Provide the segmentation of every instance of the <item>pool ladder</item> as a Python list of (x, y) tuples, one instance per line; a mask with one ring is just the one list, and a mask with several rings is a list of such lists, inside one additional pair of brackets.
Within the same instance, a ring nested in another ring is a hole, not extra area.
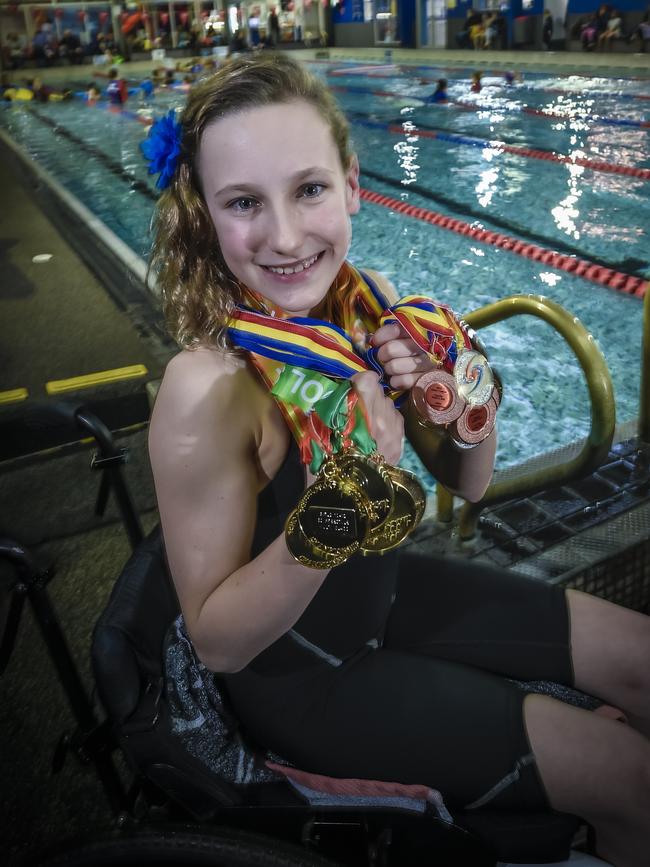
[[(490, 485), (481, 501), (477, 503), (466, 502), (460, 509), (458, 527), (460, 540), (470, 540), (475, 534), (479, 515), (484, 508), (495, 503), (519, 496), (528, 496), (545, 489), (567, 483), (588, 474), (601, 464), (608, 454), (613, 439), (615, 427), (615, 402), (611, 377), (604, 358), (591, 335), (577, 318), (557, 303), (540, 295), (530, 294), (511, 296), (476, 310), (464, 317), (468, 324), (475, 329), (483, 328), (516, 315), (534, 315), (550, 324), (563, 338), (575, 354), (585, 376), (591, 403), (591, 428), (584, 445), (579, 454), (560, 463), (532, 470)], [(650, 314), (650, 291), (647, 291), (644, 304), (644, 330), (639, 435), (642, 442), (650, 441)], [(440, 521), (451, 522), (453, 517), (454, 496), (438, 483), (437, 488), (437, 516)]]

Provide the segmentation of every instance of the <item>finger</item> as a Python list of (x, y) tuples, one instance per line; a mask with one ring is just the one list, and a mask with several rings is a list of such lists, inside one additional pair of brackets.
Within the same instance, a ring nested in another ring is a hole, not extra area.
[(397, 322), (382, 325), (371, 337), (371, 345), (376, 348), (382, 345), (388, 341), (397, 339), (404, 336), (404, 333), (401, 327)]
[(396, 375), (417, 373), (420, 374), (432, 368), (431, 360), (422, 354), (413, 356), (399, 357), (393, 359), (383, 364), (384, 370), (387, 376), (392, 377)]
[(367, 391), (380, 388), (379, 383), (380, 378), (377, 372), (373, 370), (365, 370), (354, 374), (351, 378), (351, 382), (357, 391)]
[(371, 411), (373, 405), (379, 397), (383, 397), (383, 388), (379, 383), (380, 377), (373, 369), (356, 373), (351, 379), (352, 385), (367, 411)]
[(407, 391), (411, 389), (420, 378), (422, 374), (418, 372), (416, 373), (410, 373), (393, 376), (389, 378), (389, 384), (391, 389), (402, 391)]
[(398, 339), (389, 341), (382, 345), (375, 355), (382, 365), (394, 358), (421, 355), (425, 355), (409, 337), (404, 339)]

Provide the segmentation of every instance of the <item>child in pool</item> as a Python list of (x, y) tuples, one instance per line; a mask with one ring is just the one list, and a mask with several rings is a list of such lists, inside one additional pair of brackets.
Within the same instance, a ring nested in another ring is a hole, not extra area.
[[(285, 417), (271, 394), (257, 353), (234, 346), (227, 329), (242, 304), (281, 324), (286, 317), (312, 317), (367, 334), (391, 388), (408, 391), (434, 364), (398, 324), (370, 325), (363, 301), (370, 280), (390, 305), (398, 300), (392, 285), (377, 273), (365, 278), (347, 263), (352, 217), (360, 208), (359, 165), (349, 148), (347, 125), (326, 87), (284, 54), (263, 54), (231, 61), (190, 92), (178, 129), (179, 145), (159, 154), (164, 166), (153, 261), (171, 330), (182, 349), (165, 371), (151, 421), (150, 452), (167, 557), (189, 634), (200, 660), (224, 679), (236, 714), (253, 739), (305, 770), (328, 775), (427, 784), (440, 790), (449, 807), (552, 809), (581, 815), (595, 827), (599, 854), (619, 867), (642, 867), (650, 844), (650, 744), (642, 732), (650, 729), (650, 619), (589, 595), (469, 563), (393, 550), (380, 557), (353, 557), (334, 568), (310, 568), (291, 556), (284, 530), (286, 517), (315, 480), (308, 466), (301, 466)], [(378, 450), (390, 464), (399, 461), (405, 431), (433, 474), (449, 489), (472, 501), (480, 500), (493, 472), (496, 431), (474, 448), (462, 449), (446, 431), (422, 426), (410, 401), (401, 412), (384, 392), (376, 373), (366, 370), (352, 376), (352, 394), (363, 407)], [(626, 710), (634, 728), (517, 686), (508, 678), (552, 680), (574, 686)]]
[(447, 80), (443, 78), (438, 80), (436, 88), (434, 92), (430, 95), (429, 101), (435, 103), (444, 102), (448, 102), (447, 87)]
[(470, 91), (473, 93), (480, 93), (482, 86), (481, 82), (482, 76), (482, 72), (477, 70), (473, 72), (471, 76), (471, 80)]

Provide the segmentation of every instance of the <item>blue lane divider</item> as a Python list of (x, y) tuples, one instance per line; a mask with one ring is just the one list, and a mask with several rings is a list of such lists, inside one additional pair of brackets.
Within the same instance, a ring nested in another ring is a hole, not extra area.
[[(580, 114), (573, 117), (539, 108), (535, 108), (528, 106), (492, 106), (472, 104), (450, 100), (449, 105), (456, 105), (462, 109), (476, 111), (488, 111), (520, 112), (552, 120), (562, 120), (567, 121), (578, 120), (597, 124), (644, 128), (650, 128), (650, 121), (619, 118), (613, 118), (595, 115)], [(378, 96), (389, 98), (415, 101), (427, 104), (431, 103), (428, 98), (405, 94), (395, 93), (354, 86), (345, 86), (338, 85), (330, 87), (331, 90)]]

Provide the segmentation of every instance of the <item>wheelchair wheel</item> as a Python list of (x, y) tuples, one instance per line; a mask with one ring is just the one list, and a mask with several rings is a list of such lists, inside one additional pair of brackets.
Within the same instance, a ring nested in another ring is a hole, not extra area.
[(111, 835), (78, 842), (28, 861), (26, 867), (139, 867), (148, 865), (164, 867), (341, 867), (336, 863), (312, 852), (273, 838), (231, 829), (215, 829), (210, 833), (186, 829), (151, 828), (125, 832), (115, 832)]

